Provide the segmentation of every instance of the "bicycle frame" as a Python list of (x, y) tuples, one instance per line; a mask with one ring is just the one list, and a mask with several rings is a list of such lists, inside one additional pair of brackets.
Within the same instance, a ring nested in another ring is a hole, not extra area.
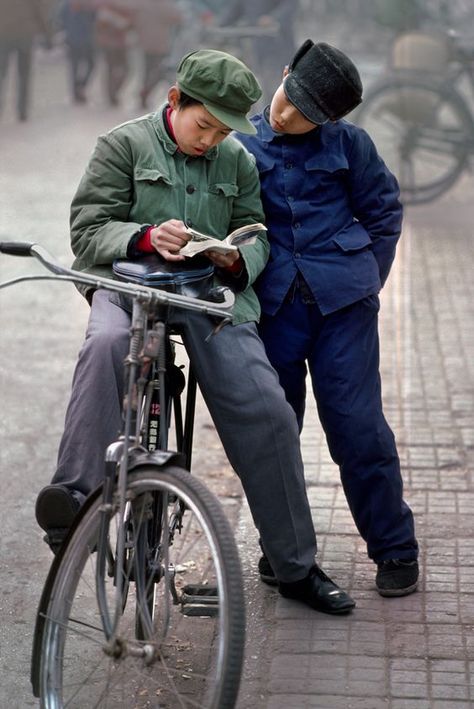
[[(143, 428), (140, 414), (147, 402), (143, 376), (140, 382), (141, 392), (136, 390), (140, 367), (146, 369), (155, 359), (158, 363), (158, 379), (160, 386), (160, 412), (167, 412), (165, 387), (166, 325), (158, 319), (151, 330), (148, 325), (151, 316), (158, 313), (159, 308), (173, 306), (196, 311), (219, 318), (221, 323), (214, 329), (214, 333), (231, 319), (234, 296), (230, 289), (223, 289), (224, 303), (214, 303), (131, 283), (95, 276), (63, 267), (39, 244), (28, 242), (0, 242), (0, 252), (12, 255), (34, 257), (53, 274), (23, 275), (0, 284), (0, 289), (23, 282), (38, 280), (61, 280), (91, 286), (96, 289), (104, 289), (131, 297), (133, 303), (131, 333), (129, 353), (125, 363), (126, 377), (126, 394), (122, 436), (106, 450), (100, 529), (97, 547), (96, 590), (103, 623), (103, 628), (112, 654), (115, 635), (121, 612), (123, 595), (123, 581), (122, 572), (125, 556), (125, 541), (126, 485), (128, 471), (146, 460), (152, 460), (155, 464), (163, 465), (178, 455), (167, 450), (166, 425), (161, 425), (160, 449), (149, 452), (142, 445)], [(114, 486), (116, 479), (119, 493), (119, 521), (115, 573), (115, 611), (112, 618), (105, 597), (103, 582), (107, 559), (107, 542), (108, 524)], [(186, 423), (182, 428), (180, 407), (178, 407), (178, 434), (179, 444), (184, 446), (185, 463), (188, 470), (191, 460), (191, 450), (196, 390), (195, 378), (191, 376), (186, 407)]]

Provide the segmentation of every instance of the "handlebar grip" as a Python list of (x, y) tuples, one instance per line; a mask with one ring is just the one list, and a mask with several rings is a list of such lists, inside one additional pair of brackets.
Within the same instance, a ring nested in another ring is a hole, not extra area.
[(14, 256), (24, 256), (28, 257), (33, 255), (31, 251), (32, 247), (34, 246), (34, 242), (14, 242), (0, 242), (0, 252), (3, 253)]

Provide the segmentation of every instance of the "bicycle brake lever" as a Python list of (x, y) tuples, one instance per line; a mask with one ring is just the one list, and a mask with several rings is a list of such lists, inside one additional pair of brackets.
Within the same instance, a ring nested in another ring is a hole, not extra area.
[(219, 322), (213, 329), (205, 339), (205, 342), (208, 342), (211, 338), (211, 337), (215, 335), (227, 324), (231, 322), (231, 318), (227, 318), (229, 319), (224, 319)]

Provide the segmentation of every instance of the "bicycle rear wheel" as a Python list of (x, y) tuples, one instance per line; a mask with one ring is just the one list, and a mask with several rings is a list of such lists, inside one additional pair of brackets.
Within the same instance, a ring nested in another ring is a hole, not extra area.
[(355, 122), (366, 130), (372, 138), (385, 162), (398, 178), (403, 202), (413, 204), (428, 202), (437, 198), (454, 184), (466, 166), (469, 155), (474, 148), (474, 124), (470, 113), (463, 99), (450, 88), (442, 87), (437, 83), (406, 77), (386, 80), (370, 89), (355, 117)]
[[(39, 679), (41, 706), (46, 708), (83, 707), (191, 707), (222, 709), (234, 707), (239, 687), (244, 648), (245, 614), (240, 562), (230, 526), (217, 499), (200, 481), (182, 469), (149, 465), (130, 473), (127, 485), (129, 508), (126, 537), (128, 546), (123, 574), (128, 594), (114, 639), (105, 639), (95, 588), (96, 548), (102, 499), (99, 495), (85, 509), (49, 582), (49, 598), (43, 601), (42, 619), (43, 627)], [(137, 541), (150, 521), (151, 503), (158, 498), (163, 511), (161, 540), (151, 550), (152, 559), (143, 571), (143, 553), (137, 553)], [(110, 549), (116, 549), (118, 499), (116, 493), (110, 515), (109, 536)], [(112, 575), (103, 580), (111, 609), (114, 602), (114, 584)], [(150, 582), (156, 586), (154, 594), (150, 592)], [(152, 596), (154, 600), (153, 608), (148, 607)]]

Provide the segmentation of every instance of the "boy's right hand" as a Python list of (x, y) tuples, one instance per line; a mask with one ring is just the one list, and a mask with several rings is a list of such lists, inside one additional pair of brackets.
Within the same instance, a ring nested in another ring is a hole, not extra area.
[(152, 228), (150, 232), (150, 243), (154, 248), (165, 260), (174, 261), (184, 261), (186, 257), (181, 255), (177, 252), (190, 240), (190, 236), (186, 231), (185, 223), (180, 220), (172, 219)]

